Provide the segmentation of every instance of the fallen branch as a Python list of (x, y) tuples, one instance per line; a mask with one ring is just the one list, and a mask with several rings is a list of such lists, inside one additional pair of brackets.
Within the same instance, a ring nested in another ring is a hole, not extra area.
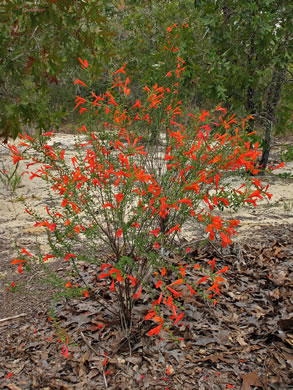
[(1, 319), (0, 318), (0, 323), (7, 321), (8, 321), (22, 317), (26, 316), (27, 314), (25, 313), (24, 313), (14, 316)]

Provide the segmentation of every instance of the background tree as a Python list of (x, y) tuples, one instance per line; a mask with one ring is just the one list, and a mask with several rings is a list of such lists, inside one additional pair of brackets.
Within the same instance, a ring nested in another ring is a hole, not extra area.
[(182, 31), (178, 37), (179, 53), (185, 61), (185, 70), (182, 76), (184, 95), (180, 96), (193, 109), (214, 107), (220, 104), (242, 115), (255, 114), (256, 120), (250, 124), (264, 130), (263, 144), (264, 148), (261, 164), (265, 167), (268, 158), (272, 127), (278, 131), (293, 128), (292, 121), (293, 96), (292, 89), (292, 32), (293, 4), (284, 0), (250, 0), (243, 2), (232, 0), (168, 0), (154, 1), (118, 0), (111, 2), (104, 0), (59, 1), (55, 0), (3, 0), (0, 5), (0, 20), (2, 27), (0, 34), (0, 134), (16, 136), (22, 126), (29, 125), (44, 130), (64, 118), (64, 112), (72, 106), (73, 80), (79, 77), (78, 57), (86, 58), (93, 67), (95, 93), (103, 93), (109, 86), (111, 72), (127, 61), (127, 71), (132, 80), (131, 89), (134, 99), (139, 98), (140, 84), (159, 84), (164, 85), (166, 74), (170, 69), (170, 55), (164, 48), (167, 28), (176, 24), (188, 23), (189, 28)]
[(111, 54), (111, 40), (114, 34), (110, 32), (108, 21), (101, 13), (99, 1), (95, 0), (80, 1), (68, 0), (59, 1), (55, 0), (41, 0), (37, 1), (29, 0), (2, 0), (0, 6), (0, 21), (1, 25), (0, 36), (0, 135), (6, 137), (11, 136), (16, 137), (23, 125), (33, 125), (41, 130), (59, 121), (63, 115), (62, 105), (52, 103), (52, 96), (56, 98), (60, 93), (64, 96), (64, 89), (68, 88), (67, 78), (71, 78), (72, 84), (72, 74), (77, 66), (79, 57), (91, 55), (91, 64), (95, 70), (95, 74), (99, 74), (102, 68), (102, 62), (108, 59)]
[[(195, 0), (194, 5), (203, 30), (202, 36), (207, 42), (206, 50), (202, 52), (201, 61), (200, 86), (205, 89), (206, 96), (213, 100), (217, 98), (228, 104), (231, 108), (255, 115), (257, 124), (265, 129), (261, 165), (265, 167), (268, 160), (272, 127), (289, 126), (293, 107), (292, 94), (289, 98), (288, 88), (292, 90), (290, 83), (289, 70), (292, 60), (292, 30), (293, 4), (284, 0), (274, 1), (270, 0), (241, 2), (234, 0)], [(286, 95), (281, 96), (286, 88)]]

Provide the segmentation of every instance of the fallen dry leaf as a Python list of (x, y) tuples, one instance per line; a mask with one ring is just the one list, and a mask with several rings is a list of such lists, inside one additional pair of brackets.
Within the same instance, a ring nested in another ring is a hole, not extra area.
[(263, 390), (264, 388), (262, 382), (261, 382), (257, 372), (249, 372), (249, 373), (242, 376), (241, 377), (243, 382), (242, 385), (241, 390), (251, 390), (251, 386), (257, 386), (262, 388)]

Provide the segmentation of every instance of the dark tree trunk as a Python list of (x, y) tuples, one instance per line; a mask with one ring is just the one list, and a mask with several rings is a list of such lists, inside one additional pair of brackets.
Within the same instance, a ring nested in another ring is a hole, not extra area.
[(225, 23), (228, 22), (229, 19), (232, 13), (231, 9), (225, 4), (224, 4), (222, 8), (224, 16), (225, 22)]
[[(256, 105), (256, 90), (254, 86), (252, 85), (252, 81), (254, 78), (255, 69), (254, 65), (254, 61), (257, 55), (256, 51), (255, 42), (255, 33), (253, 33), (250, 38), (250, 43), (249, 52), (247, 58), (247, 69), (250, 81), (247, 89), (246, 91), (246, 95), (245, 108), (247, 113), (250, 114), (254, 114), (257, 112)], [(249, 128), (250, 126), (249, 132), (253, 129), (255, 124), (254, 120), (253, 120), (249, 122)]]
[(281, 93), (282, 87), (284, 83), (286, 75), (286, 68), (275, 68), (273, 72), (272, 78), (268, 92), (267, 98), (264, 111), (265, 130), (263, 151), (260, 163), (261, 168), (264, 170), (266, 167), (268, 162), (271, 146), (272, 127), (276, 119), (276, 109), (278, 104), (281, 97)]
[(265, 133), (263, 141), (263, 150), (261, 158), (260, 165), (260, 166), (263, 171), (266, 167), (268, 162), (271, 146), (272, 125), (272, 122), (268, 120), (267, 119), (265, 126)]

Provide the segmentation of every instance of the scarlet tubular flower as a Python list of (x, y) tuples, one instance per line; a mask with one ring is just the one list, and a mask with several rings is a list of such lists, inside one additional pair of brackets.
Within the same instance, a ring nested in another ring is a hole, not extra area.
[(163, 283), (160, 279), (155, 286), (157, 288), (159, 288)]
[(126, 276), (130, 279), (131, 283), (131, 285), (133, 288), (136, 284), (136, 280), (137, 282), (136, 278), (132, 277), (134, 276), (128, 275)]
[(9, 372), (6, 377), (5, 380), (8, 380), (11, 376), (16, 375), (14, 373), (10, 372)]
[(269, 193), (265, 192), (265, 194), (269, 200), (271, 199), (273, 195)]
[(117, 203), (117, 208), (118, 208), (120, 204), (124, 197), (124, 194), (123, 193), (119, 193), (115, 195), (115, 196)]
[(68, 346), (63, 346), (62, 354), (66, 357), (69, 357), (69, 351)]
[(20, 151), (13, 145), (9, 145), (9, 144), (7, 145), (11, 152), (14, 154), (20, 155)]
[(24, 160), (24, 158), (22, 156), (18, 155), (13, 155), (11, 156), (13, 160), (13, 163), (14, 165), (18, 162), (22, 160)]
[(156, 315), (157, 314), (153, 311), (149, 311), (149, 313), (145, 316), (145, 320), (148, 320), (152, 318), (152, 317)]
[(13, 259), (11, 262), (11, 264), (19, 264), (18, 267), (18, 273), (22, 273), (23, 271), (22, 272), (22, 267), (25, 263), (26, 262), (22, 259)]
[(209, 112), (208, 112), (204, 110), (203, 111), (200, 116), (199, 118), (199, 122), (205, 122), (207, 117), (211, 117), (210, 116)]
[(66, 254), (66, 256), (64, 258), (65, 261), (67, 261), (71, 258), (76, 258), (77, 256), (73, 254)]
[(101, 267), (102, 272), (105, 268), (113, 268), (113, 266), (108, 264), (102, 264)]
[(285, 166), (284, 162), (283, 162), (278, 165), (272, 168), (272, 170), (276, 170)]
[(230, 269), (228, 268), (230, 267), (226, 266), (221, 270), (217, 271), (216, 274), (224, 273), (228, 270)]
[(219, 288), (219, 284), (217, 282), (215, 283), (208, 289), (206, 290), (209, 291), (214, 290), (214, 292), (215, 290), (214, 295), (216, 294), (220, 294)]
[(167, 287), (167, 288), (174, 296), (176, 298), (182, 295), (182, 293), (180, 293), (177, 291), (173, 289), (168, 286)]
[(115, 283), (113, 279), (110, 287), (110, 291), (112, 292), (115, 292)]
[(197, 295), (196, 291), (188, 284), (185, 285), (188, 287), (188, 288), (190, 292), (192, 298), (193, 294)]
[(88, 86), (80, 80), (78, 79), (77, 78), (74, 82), (74, 85), (79, 84), (86, 87)]
[(159, 325), (155, 328), (151, 329), (147, 334), (149, 336), (156, 335), (160, 333), (162, 326), (162, 324)]
[(176, 319), (173, 323), (173, 325), (174, 325), (182, 319), (184, 315), (184, 313), (180, 313)]
[(56, 256), (47, 254), (43, 259), (44, 262), (51, 258), (56, 258)]
[(47, 136), (52, 137), (54, 133), (53, 132), (53, 131), (45, 133), (44, 133), (40, 136), (45, 137)]
[(19, 150), (13, 145), (8, 145), (8, 147), (12, 153), (13, 154), (9, 156), (13, 159), (13, 163), (14, 165), (18, 162), (25, 159), (23, 158), (25, 157), (22, 157)]
[(34, 226), (35, 227), (39, 227), (44, 226), (48, 228), (49, 230), (53, 232), (54, 231), (56, 227), (56, 223), (53, 223), (51, 224), (46, 220), (41, 222), (36, 222)]
[(102, 279), (106, 277), (110, 276), (110, 273), (103, 273), (99, 275), (98, 278), (98, 279)]
[(208, 264), (210, 264), (212, 269), (212, 273), (214, 271), (215, 263), (215, 256), (212, 261), (208, 261)]
[(182, 284), (184, 281), (184, 279), (182, 278), (179, 279), (171, 283), (169, 286), (173, 286), (178, 284)]
[(220, 106), (219, 105), (216, 109), (216, 111), (222, 111), (225, 115), (227, 112), (228, 111), (224, 108)]
[(33, 255), (30, 253), (24, 248), (22, 248), (21, 253), (23, 253), (27, 255), (32, 257)]
[(226, 234), (222, 232), (220, 232), (220, 233), (222, 240), (222, 246), (225, 248), (227, 245), (232, 243), (232, 242), (229, 236)]
[(198, 284), (204, 283), (209, 277), (210, 276), (205, 276), (201, 278), (197, 283)]
[(137, 293), (132, 296), (136, 299), (139, 299), (140, 296), (142, 291), (142, 287), (141, 285)]
[(186, 270), (186, 269), (188, 266), (187, 264), (183, 266), (182, 264), (179, 264), (180, 273), (182, 278), (185, 276)]
[(136, 108), (141, 109), (142, 107), (141, 101), (137, 100), (136, 99), (136, 103), (131, 107), (132, 109)]
[(76, 96), (75, 102), (77, 103), (75, 107), (74, 106), (74, 110), (76, 109), (81, 105), (87, 102), (86, 99), (82, 98), (83, 97)]
[(125, 73), (125, 68), (127, 64), (126, 61), (123, 66), (115, 72), (112, 74), (115, 75), (120, 73), (124, 73), (125, 75), (126, 71)]
[(116, 208), (112, 205), (114, 204), (108, 203), (105, 204), (101, 207), (105, 208), (109, 207), (114, 209)]
[(80, 58), (77, 59), (80, 61), (82, 69), (83, 68), (84, 69), (88, 68), (88, 61), (87, 60), (83, 60)]
[(177, 204), (180, 203), (185, 203), (188, 204), (192, 209), (192, 203), (190, 199), (186, 198), (185, 198), (183, 199), (182, 199), (176, 202)]
[(113, 96), (107, 91), (105, 95), (107, 97), (109, 97), (109, 102), (107, 103), (118, 107), (119, 107), (119, 103), (118, 105), (116, 101), (115, 101)]
[(167, 235), (171, 234), (173, 231), (177, 231), (181, 232), (181, 229), (178, 227), (180, 226), (178, 223), (177, 225), (169, 230), (166, 234)]
[(154, 235), (156, 238), (160, 232), (160, 228), (158, 228), (154, 230), (149, 232), (149, 233)]
[(119, 238), (121, 237), (123, 233), (123, 229), (121, 227), (116, 233), (116, 237)]
[(107, 362), (108, 362), (108, 358), (106, 357), (104, 360), (102, 365), (105, 366), (106, 366)]

